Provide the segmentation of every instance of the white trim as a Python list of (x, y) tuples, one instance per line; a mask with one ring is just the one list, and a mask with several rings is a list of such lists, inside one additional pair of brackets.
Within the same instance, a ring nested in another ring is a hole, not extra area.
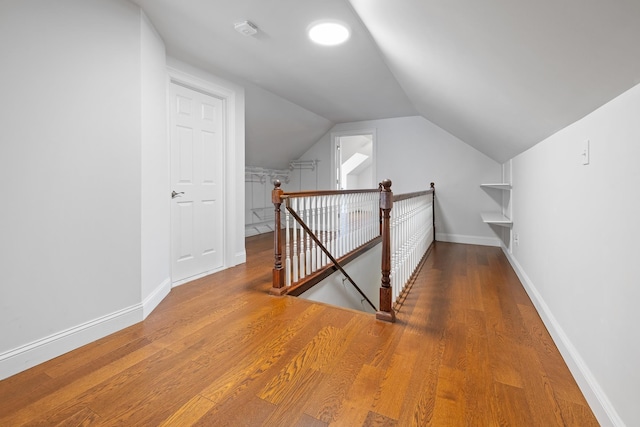
[[(236, 178), (237, 172), (235, 150), (237, 136), (236, 131), (236, 91), (230, 88), (195, 76), (172, 67), (168, 65), (167, 70), (169, 78), (169, 84), (175, 83), (223, 100), (224, 149), (224, 165), (223, 206), (224, 211), (223, 218), (223, 228), (225, 232), (223, 238), (223, 268), (204, 273), (200, 277), (237, 265), (234, 246), (237, 222), (235, 211), (235, 196)], [(173, 287), (178, 286), (194, 279), (195, 277), (173, 283)], [(172, 137), (169, 132), (168, 138)], [(172, 191), (169, 187), (168, 192)]]
[(376, 164), (378, 155), (377, 150), (377, 128), (367, 128), (365, 129), (358, 129), (343, 131), (335, 131), (330, 133), (332, 150), (331, 159), (331, 170), (330, 174), (331, 180), (331, 185), (332, 189), (336, 189), (335, 175), (337, 166), (336, 161), (337, 141), (339, 137), (348, 136), (353, 136), (371, 134), (372, 136), (372, 151), (373, 157), (371, 166), (372, 170), (373, 188), (377, 187), (377, 183), (375, 183), (377, 175), (377, 168)]
[(584, 395), (599, 423), (604, 426), (624, 427), (625, 424), (619, 415), (578, 351), (573, 345), (533, 283), (529, 278), (519, 263), (505, 246), (501, 245), (502, 250), (506, 256), (530, 298), (574, 377), (580, 389)]
[(1, 380), (59, 356), (73, 350), (137, 323), (143, 320), (143, 307), (140, 303), (81, 324), (0, 354), (0, 380)]
[(146, 319), (149, 315), (171, 291), (171, 279), (168, 277), (153, 291), (145, 299), (142, 303), (143, 319)]
[(501, 245), (500, 239), (496, 237), (490, 237), (476, 236), (464, 235), (441, 233), (436, 233), (436, 241), (441, 241), (446, 242), (466, 244), (500, 247)]
[(233, 265), (237, 265), (242, 264), (246, 262), (246, 251), (244, 250), (240, 252), (237, 252), (235, 255), (235, 264)]
[(172, 288), (174, 288), (193, 281), (207, 276), (213, 274), (217, 273), (226, 269), (228, 267), (222, 267), (218, 268), (201, 273), (173, 282), (172, 283)]

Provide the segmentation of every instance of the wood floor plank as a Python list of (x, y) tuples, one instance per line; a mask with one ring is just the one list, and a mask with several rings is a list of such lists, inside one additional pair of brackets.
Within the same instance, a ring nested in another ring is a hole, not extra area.
[(254, 396), (247, 396), (243, 401), (242, 405), (236, 406), (234, 411), (219, 411), (218, 408), (214, 408), (197, 421), (194, 426), (208, 427), (212, 426), (245, 427), (251, 427), (263, 425), (268, 425), (266, 419), (276, 410), (276, 406)]
[(259, 393), (259, 397), (274, 404), (278, 404), (282, 402), (292, 389), (298, 387), (298, 377), (302, 377), (307, 374), (308, 370), (312, 369), (317, 362), (318, 358), (323, 358), (323, 352), (332, 351), (330, 346), (339, 330), (331, 325), (323, 328), (298, 354), (294, 356), (291, 360), (271, 382)]
[(422, 344), (415, 365), (415, 370), (421, 372), (421, 376), (412, 375), (407, 386), (398, 419), (399, 425), (414, 425), (418, 426), (427, 425), (431, 422), (435, 410), (437, 394), (436, 392), (439, 380), (439, 372), (443, 365), (442, 360), (446, 343), (444, 329), (445, 325), (441, 325), (438, 334), (420, 337)]
[(465, 425), (498, 425), (498, 418), (495, 412), (493, 403), (496, 400), (493, 387), (493, 377), (490, 367), (490, 360), (487, 336), (487, 328), (484, 313), (474, 310), (467, 310), (465, 318), (468, 332), (467, 337), (466, 357), (467, 363), (465, 371), (465, 420)]
[(326, 427), (329, 425), (325, 422), (317, 419), (305, 413), (300, 418), (293, 426), (294, 427)]
[[(91, 396), (86, 396), (83, 400), (98, 414), (102, 417), (110, 420), (117, 425), (157, 425), (181, 408), (189, 395), (214, 379), (215, 374), (205, 367), (190, 360), (188, 356), (167, 352), (165, 357), (159, 358), (152, 364), (146, 364), (133, 367), (111, 382), (103, 384), (98, 388), (90, 391)], [(172, 401), (162, 398), (171, 394), (176, 394)], [(191, 372), (189, 377), (180, 374), (183, 372)], [(130, 401), (136, 401), (136, 406), (131, 408)], [(123, 388), (128, 390), (127, 394), (120, 393)]]
[(503, 403), (498, 408), (500, 425), (513, 426), (520, 426), (533, 425), (533, 418), (530, 412), (529, 406), (523, 389), (519, 387), (515, 387), (497, 382), (494, 385), (497, 398)]
[(53, 360), (46, 365), (46, 374), (53, 378), (64, 376), (69, 376), (70, 373), (80, 369), (84, 369), (87, 364), (94, 366), (106, 365), (112, 361), (118, 359), (121, 354), (126, 354), (132, 352), (136, 347), (141, 346), (149, 342), (148, 338), (144, 337), (142, 332), (137, 329), (129, 329), (120, 334), (114, 334), (106, 339), (83, 346), (73, 352), (67, 353)]
[(543, 368), (554, 387), (554, 393), (558, 398), (584, 406), (588, 406), (583, 395), (575, 385), (575, 380), (568, 369), (565, 362), (554, 343), (551, 337), (541, 321), (538, 314), (532, 306), (519, 305), (523, 317), (527, 320), (527, 324), (534, 344), (533, 346)]
[(297, 376), (297, 380), (295, 386), (286, 388), (281, 400), (274, 411), (265, 421), (265, 425), (286, 426), (294, 424), (303, 413), (307, 397), (311, 395), (314, 389), (320, 385), (323, 379), (323, 374), (318, 371), (304, 367)]
[(198, 394), (190, 399), (174, 412), (166, 419), (159, 424), (159, 427), (179, 426), (184, 426), (193, 425), (197, 422), (210, 410), (215, 406), (215, 403), (208, 399)]
[(273, 239), (267, 235), (247, 239), (247, 263), (175, 288), (145, 321), (0, 382), (0, 426), (104, 425), (223, 426), (295, 425), (323, 426), (400, 425), (404, 426), (597, 425), (595, 418), (517, 277), (499, 248), (437, 242), (392, 324), (376, 321), (375, 316), (295, 298), (270, 296)]
[[(325, 374), (323, 381), (306, 402), (304, 412), (327, 424), (334, 420), (347, 394), (350, 385), (355, 381), (362, 365), (369, 360), (375, 348), (376, 340), (362, 330), (368, 321), (365, 316), (357, 317), (357, 321), (348, 326), (348, 333), (344, 338), (346, 345), (342, 346), (344, 351), (339, 354), (331, 363), (326, 365), (322, 370)], [(351, 343), (355, 340), (360, 344), (356, 349)]]
[(363, 424), (363, 427), (394, 427), (398, 425), (396, 420), (390, 418), (380, 414), (370, 411), (367, 416)]
[(49, 427), (54, 426), (59, 427), (96, 425), (100, 423), (100, 417), (89, 408), (83, 405), (76, 405), (52, 414), (48, 417), (44, 417), (28, 425), (35, 427)]
[(462, 370), (442, 365), (439, 370), (435, 403), (431, 425), (438, 426), (461, 426), (465, 425), (465, 416), (466, 412), (465, 405), (465, 396), (459, 391), (464, 389), (465, 385), (465, 372)]
[(535, 350), (529, 347), (520, 346), (518, 354), (520, 364), (522, 372), (528, 372), (528, 375), (523, 375), (523, 388), (530, 410), (532, 417), (532, 424), (537, 425), (543, 424), (551, 426), (560, 426), (564, 425), (562, 413), (562, 409), (559, 405), (554, 392), (553, 387), (536, 354)]
[(410, 377), (406, 375), (406, 371), (410, 371), (414, 369), (418, 354), (416, 350), (399, 353), (395, 353), (392, 362), (387, 370), (380, 386), (378, 394), (374, 400), (373, 407), (376, 413), (395, 420), (399, 418), (406, 390), (410, 381)]
[[(141, 361), (153, 359), (162, 349), (151, 344), (135, 351), (89, 375), (78, 378), (64, 386), (36, 400), (26, 400), (12, 410), (4, 411), (0, 414), (0, 425), (6, 425), (17, 426), (33, 422), (43, 415), (64, 403), (77, 399), (82, 395), (97, 385), (110, 379), (121, 372)], [(3, 390), (0, 396), (9, 395), (11, 390)]]
[[(321, 315), (324, 310), (321, 306), (311, 305), (294, 321), (280, 331), (277, 338), (265, 341), (263, 345), (256, 350), (249, 348), (245, 358), (238, 358), (234, 359), (233, 369), (229, 368), (204, 389), (200, 393), (216, 404), (220, 403), (231, 394), (238, 393), (249, 386), (253, 382), (270, 370), (278, 367), (277, 362), (283, 359), (285, 354), (292, 348), (297, 348), (290, 343), (303, 331), (316, 331), (319, 326), (319, 322), (314, 322)], [(284, 359), (282, 363), (287, 363), (288, 359)]]
[(498, 382), (516, 387), (523, 387), (522, 375), (520, 371), (520, 366), (517, 360), (517, 352), (514, 350), (518, 344), (509, 338), (501, 334), (500, 330), (490, 329), (487, 333), (487, 337), (488, 345), (491, 350), (489, 354), (491, 371), (493, 375), (493, 379)]
[(571, 401), (566, 401), (562, 399), (558, 399), (558, 404), (562, 411), (562, 416), (565, 427), (598, 427), (599, 425), (594, 418), (591, 410), (587, 405), (583, 404), (575, 403)]
[(330, 425), (333, 426), (359, 426), (364, 424), (377, 393), (377, 388), (384, 377), (384, 370), (370, 365), (363, 365), (360, 369), (357, 376), (349, 388), (345, 399), (342, 403)]

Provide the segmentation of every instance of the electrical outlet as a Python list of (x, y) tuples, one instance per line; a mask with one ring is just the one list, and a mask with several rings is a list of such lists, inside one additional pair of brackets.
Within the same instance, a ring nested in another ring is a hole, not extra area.
[(514, 244), (517, 246), (519, 246), (519, 235), (518, 233), (514, 233), (514, 238), (513, 236)]

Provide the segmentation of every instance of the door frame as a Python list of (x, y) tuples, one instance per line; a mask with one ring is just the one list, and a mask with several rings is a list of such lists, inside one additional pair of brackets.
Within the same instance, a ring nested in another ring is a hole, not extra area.
[[(171, 67), (167, 67), (168, 78), (166, 91), (167, 111), (168, 142), (167, 147), (169, 159), (169, 169), (171, 165), (170, 149), (172, 104), (170, 97), (170, 84), (177, 84), (202, 93), (222, 100), (223, 108), (223, 136), (224, 164), (222, 193), (223, 213), (223, 240), (222, 244), (223, 256), (223, 266), (216, 270), (175, 282), (173, 280), (173, 271), (171, 271), (172, 288), (199, 278), (223, 270), (237, 264), (235, 251), (234, 240), (236, 236), (237, 221), (235, 213), (236, 198), (237, 196), (235, 191), (237, 170), (236, 161), (236, 102), (236, 91), (229, 88), (200, 78)], [(168, 179), (167, 186), (168, 201), (171, 190), (171, 183)]]
[(373, 180), (371, 189), (377, 187), (376, 179), (377, 165), (377, 141), (376, 128), (369, 128), (365, 129), (360, 129), (331, 132), (331, 146), (332, 148), (330, 180), (331, 178), (331, 189), (337, 189), (336, 172), (338, 167), (337, 152), (340, 137), (370, 134), (372, 135), (372, 153), (373, 157), (372, 162), (372, 174)]

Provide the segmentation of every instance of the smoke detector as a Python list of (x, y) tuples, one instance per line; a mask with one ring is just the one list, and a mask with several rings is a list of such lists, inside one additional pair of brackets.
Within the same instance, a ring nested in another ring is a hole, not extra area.
[(235, 30), (242, 34), (246, 36), (252, 36), (258, 33), (258, 27), (249, 21), (242, 21), (244, 22), (235, 23), (234, 26)]

